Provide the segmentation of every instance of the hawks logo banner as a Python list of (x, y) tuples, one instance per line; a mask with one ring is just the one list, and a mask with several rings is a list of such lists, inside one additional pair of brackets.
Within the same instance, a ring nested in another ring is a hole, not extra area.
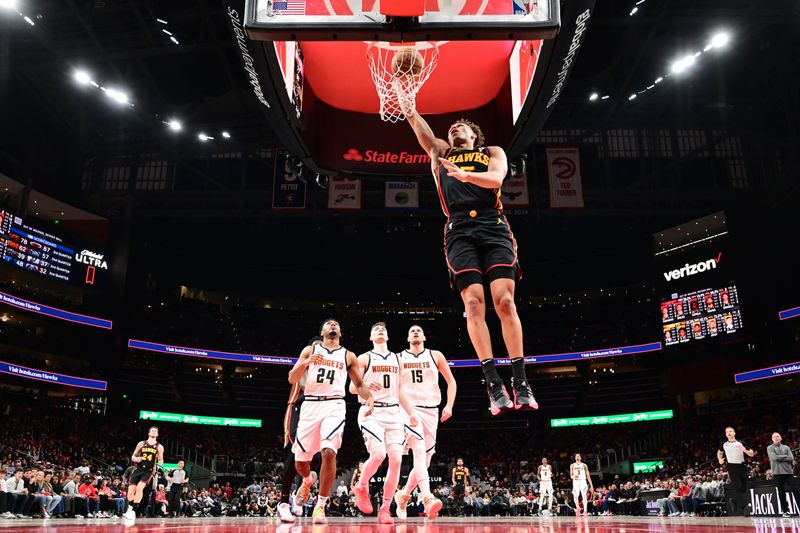
[(584, 208), (579, 151), (578, 147), (548, 147), (547, 152), (547, 162), (550, 185), (550, 208)]
[(385, 204), (386, 208), (397, 208), (402, 209), (415, 208), (419, 208), (418, 182), (392, 181), (387, 181), (385, 185)]
[(343, 211), (352, 210), (361, 210), (361, 180), (357, 179), (349, 179), (338, 177), (331, 177), (329, 182), (328, 197), (328, 208), (331, 210)]
[(502, 185), (501, 200), (504, 207), (519, 208), (524, 208), (529, 206), (529, 194), (527, 180), (527, 171), (523, 169), (511, 175)]
[(276, 155), (275, 172), (273, 194), (273, 209), (278, 210), (301, 210), (305, 209), (306, 199), (306, 183), (297, 175), (296, 168), (292, 163), (287, 152), (279, 151)]

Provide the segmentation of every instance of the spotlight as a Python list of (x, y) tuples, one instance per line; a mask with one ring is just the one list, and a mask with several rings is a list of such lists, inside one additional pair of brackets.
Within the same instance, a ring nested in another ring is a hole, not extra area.
[(15, 0), (0, 0), (0, 8), (6, 8), (12, 10), (16, 10), (17, 6), (17, 1)]
[(663, 77), (658, 77), (654, 82), (654, 84), (657, 84), (661, 82), (662, 80), (663, 82)]
[(629, 16), (631, 16), (635, 15), (638, 11), (638, 7), (635, 7), (630, 11)]
[(120, 104), (127, 104), (129, 100), (127, 94), (121, 91), (114, 89), (106, 89), (106, 95), (110, 98)]
[(198, 139), (203, 142), (207, 142), (209, 140), (213, 140), (213, 137), (211, 137), (203, 133), (199, 133), (198, 135)]
[(179, 131), (183, 128), (181, 122), (173, 119), (165, 123), (169, 128), (174, 131)]
[(727, 45), (730, 39), (729, 33), (723, 32), (719, 32), (713, 36), (710, 43), (711, 47), (716, 48), (721, 48)]
[(228, 139), (232, 138), (231, 137), (230, 133), (226, 131), (223, 131), (221, 134), (223, 138)]
[(589, 96), (589, 100), (591, 101), (594, 101), (598, 99), (599, 98), (599, 94), (595, 92), (594, 92)]
[(638, 95), (634, 93), (629, 96), (629, 101), (634, 100), (637, 96)]
[(673, 63), (671, 69), (673, 73), (678, 74), (684, 71), (695, 63), (695, 55), (687, 55)]
[(85, 85), (91, 83), (91, 79), (88, 73), (84, 71), (80, 70), (75, 72), (74, 75), (75, 80), (80, 83)]

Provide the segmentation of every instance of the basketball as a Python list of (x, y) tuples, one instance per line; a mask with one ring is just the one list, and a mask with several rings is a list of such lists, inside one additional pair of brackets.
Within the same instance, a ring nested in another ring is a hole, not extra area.
[(411, 46), (398, 50), (395, 54), (392, 61), (392, 67), (394, 75), (408, 75), (406, 74), (418, 75), (424, 66), (425, 62), (421, 53)]

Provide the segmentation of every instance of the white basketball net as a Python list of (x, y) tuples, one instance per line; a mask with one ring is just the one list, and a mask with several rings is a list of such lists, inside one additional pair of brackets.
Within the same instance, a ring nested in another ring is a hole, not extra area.
[(418, 73), (414, 74), (411, 65), (395, 72), (393, 63), (394, 55), (398, 51), (398, 47), (386, 47), (372, 41), (367, 48), (367, 57), (373, 81), (375, 83), (380, 102), (380, 116), (383, 121), (395, 123), (404, 120), (407, 114), (413, 114), (416, 110), (416, 96), (421, 87), (428, 79), (438, 63), (439, 52), (436, 43), (430, 42), (427, 47), (413, 46), (423, 57), (424, 65)]

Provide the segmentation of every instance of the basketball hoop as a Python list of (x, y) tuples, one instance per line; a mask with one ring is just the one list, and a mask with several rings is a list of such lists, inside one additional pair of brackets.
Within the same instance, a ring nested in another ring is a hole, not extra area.
[[(367, 51), (367, 59), (380, 101), (380, 116), (383, 121), (395, 123), (404, 120), (407, 114), (416, 112), (416, 95), (438, 64), (439, 52), (437, 43), (433, 42), (414, 43), (413, 46), (399, 45), (380, 42), (370, 42)], [(394, 60), (397, 54), (406, 52), (408, 48), (413, 48), (416, 57), (411, 57), (411, 64), (399, 64)]]

